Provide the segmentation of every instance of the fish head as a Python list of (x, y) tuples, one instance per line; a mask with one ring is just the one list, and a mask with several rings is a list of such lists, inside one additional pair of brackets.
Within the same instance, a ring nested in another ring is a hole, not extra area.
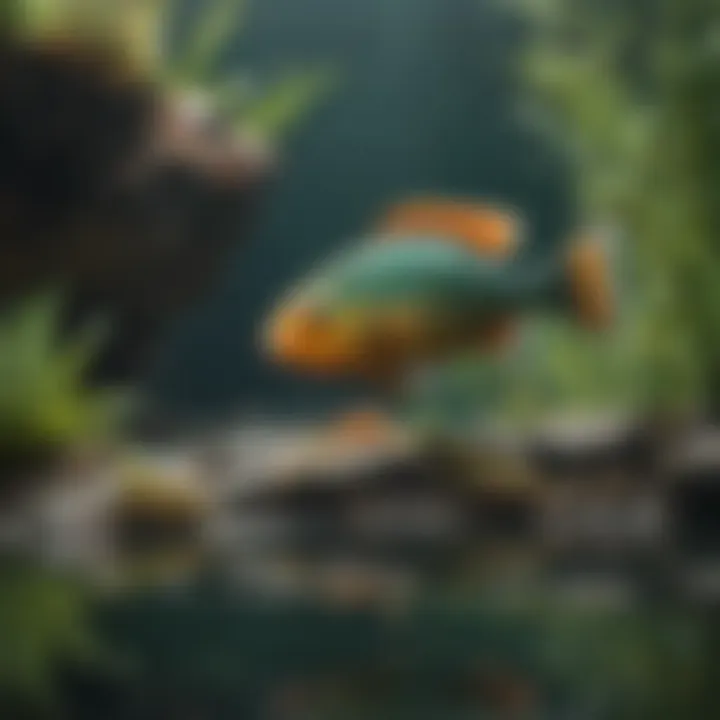
[(323, 271), (304, 281), (284, 297), (273, 310), (265, 327), (264, 351), (278, 365), (303, 373), (321, 376), (352, 376), (358, 371), (359, 348), (362, 344), (360, 328), (360, 313), (348, 304), (343, 294), (340, 279), (335, 273), (333, 268), (332, 272)]
[(401, 274), (386, 268), (372, 256), (354, 255), (322, 272), (284, 298), (271, 314), (265, 329), (265, 351), (274, 362), (294, 370), (323, 377), (340, 377), (387, 382), (397, 375), (411, 358), (422, 334), (423, 314), (403, 285)]
[(361, 342), (357, 332), (336, 312), (330, 312), (313, 304), (300, 303), (296, 305), (290, 302), (276, 309), (268, 325), (265, 344), (266, 351), (273, 360), (279, 364), (298, 371), (323, 376), (346, 376), (355, 374), (358, 369), (359, 349)]

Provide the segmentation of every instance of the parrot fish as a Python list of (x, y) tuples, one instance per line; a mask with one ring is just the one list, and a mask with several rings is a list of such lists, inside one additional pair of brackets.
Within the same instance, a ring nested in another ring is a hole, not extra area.
[(610, 277), (604, 254), (593, 237), (583, 237), (571, 243), (562, 258), (529, 267), (516, 258), (523, 235), (521, 221), (515, 213), (487, 206), (448, 200), (417, 200), (408, 201), (390, 210), (374, 233), (333, 257), (283, 297), (264, 325), (264, 347), (270, 358), (284, 366), (323, 377), (343, 377), (394, 384), (408, 373), (473, 349), (480, 354), (500, 351), (513, 335), (519, 317), (538, 312), (568, 313), (588, 328), (599, 330), (611, 324), (614, 311)]

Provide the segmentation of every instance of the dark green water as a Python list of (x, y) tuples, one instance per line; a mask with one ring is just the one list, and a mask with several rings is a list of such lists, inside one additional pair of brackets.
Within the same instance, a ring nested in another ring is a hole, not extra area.
[(317, 408), (338, 396), (338, 389), (313, 386), (267, 367), (256, 351), (255, 338), (262, 315), (277, 293), (338, 243), (359, 232), (390, 201), (417, 191), (501, 199), (525, 210), (532, 224), (535, 246), (546, 247), (558, 239), (567, 223), (566, 181), (557, 153), (520, 121), (514, 75), (519, 43), (517, 30), (491, 4), (473, 0), (264, 0), (256, 3), (244, 35), (238, 42), (237, 61), (269, 73), (304, 62), (330, 62), (343, 76), (340, 88), (291, 139), (284, 168), (250, 244), (243, 246), (214, 294), (181, 327), (165, 353), (154, 384), (156, 397), (172, 412), (196, 417), (241, 410)]

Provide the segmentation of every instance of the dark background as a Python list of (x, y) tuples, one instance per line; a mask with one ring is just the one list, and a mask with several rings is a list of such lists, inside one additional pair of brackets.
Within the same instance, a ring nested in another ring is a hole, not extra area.
[(244, 243), (216, 291), (188, 318), (183, 319), (157, 367), (152, 384), (154, 399), (173, 417), (213, 417), (242, 412), (307, 411), (329, 406), (339, 397), (338, 388), (317, 386), (267, 366), (256, 349), (257, 330), (269, 305), (281, 290), (336, 245), (363, 230), (387, 203), (417, 191), (495, 199), (517, 205), (528, 217), (532, 248), (548, 248), (562, 237), (568, 222), (564, 166), (559, 157), (523, 117), (517, 79), (521, 34), (493, 3), (470, 0), (256, 0), (231, 63), (265, 74), (307, 63), (328, 62), (340, 72), (340, 86), (293, 135), (285, 149), (285, 164), (249, 245)]

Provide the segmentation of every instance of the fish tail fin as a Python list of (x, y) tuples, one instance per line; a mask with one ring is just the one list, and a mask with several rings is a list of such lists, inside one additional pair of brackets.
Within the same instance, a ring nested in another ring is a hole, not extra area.
[(572, 305), (575, 313), (581, 323), (590, 329), (601, 330), (612, 324), (615, 314), (615, 301), (611, 278), (610, 265), (605, 248), (598, 238), (591, 235), (583, 235), (568, 248), (565, 264), (565, 270), (570, 291)]

